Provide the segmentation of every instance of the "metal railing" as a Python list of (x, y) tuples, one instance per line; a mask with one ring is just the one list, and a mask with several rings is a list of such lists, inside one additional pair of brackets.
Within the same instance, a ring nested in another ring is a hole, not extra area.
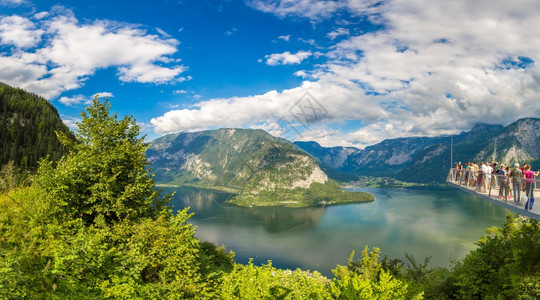
[[(506, 201), (511, 200), (518, 204), (526, 204), (521, 200), (523, 194), (528, 198), (534, 198), (535, 193), (538, 195), (540, 184), (540, 179), (536, 178), (530, 179), (523, 177), (512, 177), (508, 175), (491, 173), (493, 174), (486, 174), (482, 171), (456, 170), (455, 168), (451, 168), (447, 177), (447, 181), (467, 188), (479, 193), (484, 193), (491, 197), (494, 196), (498, 196), (500, 200)], [(498, 190), (498, 195), (494, 195), (493, 193), (497, 193)]]

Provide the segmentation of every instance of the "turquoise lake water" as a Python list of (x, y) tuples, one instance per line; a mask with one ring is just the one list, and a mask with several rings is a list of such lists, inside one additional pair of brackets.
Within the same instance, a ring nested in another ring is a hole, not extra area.
[(171, 204), (174, 210), (189, 207), (194, 214), (189, 221), (197, 226), (196, 235), (199, 239), (213, 242), (235, 252), (237, 262), (245, 263), (252, 257), (257, 265), (272, 260), (274, 267), (316, 270), (328, 276), (337, 264), (346, 264), (350, 252), (355, 249), (357, 259), (365, 246), (380, 248), (382, 255), (404, 259), (406, 252), (414, 255), (418, 262), (431, 255), (430, 266), (447, 266), (454, 260), (463, 258), (469, 251), (475, 248), (474, 242), (481, 238), (488, 227), (502, 225), (508, 211), (479, 198), (450, 187), (423, 187), (392, 189), (368, 188), (351, 189), (373, 194), (377, 199), (373, 202), (313, 208), (283, 208), (279, 207), (247, 208), (231, 206), (224, 204), (231, 195), (205, 190), (184, 187), (164, 189), (166, 193), (176, 192)]

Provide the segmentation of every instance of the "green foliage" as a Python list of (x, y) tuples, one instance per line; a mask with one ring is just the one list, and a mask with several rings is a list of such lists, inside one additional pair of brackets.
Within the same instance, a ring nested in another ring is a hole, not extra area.
[(19, 168), (23, 171), (35, 171), (38, 165), (38, 161), (44, 156), (49, 155), (52, 161), (58, 161), (63, 155), (67, 153), (67, 150), (58, 140), (55, 132), (61, 132), (67, 137), (73, 141), (74, 137), (70, 130), (63, 124), (56, 109), (44, 98), (17, 88), (13, 88), (0, 82), (0, 168), (11, 160), (17, 168)]
[(354, 250), (349, 257), (348, 266), (338, 266), (332, 271), (336, 277), (332, 282), (330, 286), (331, 294), (334, 299), (423, 299), (423, 293), (410, 293), (408, 284), (394, 277), (390, 272), (383, 269), (382, 264), (378, 261), (380, 249), (375, 248), (370, 252), (367, 246), (362, 252), (361, 260), (354, 262)]
[(328, 279), (317, 272), (310, 272), (298, 270), (293, 271), (278, 269), (272, 266), (270, 261), (265, 265), (255, 267), (251, 261), (246, 265), (236, 264), (234, 269), (231, 273), (225, 274), (221, 285), (220, 296), (221, 299), (329, 299), (330, 295), (327, 287), (329, 282)]
[(1, 166), (0, 173), (0, 192), (13, 190), (17, 187), (27, 184), (27, 174), (23, 173), (13, 162), (14, 161), (10, 161), (2, 167)]
[[(92, 106), (87, 108), (87, 113), (82, 113), (82, 121), (78, 123), (79, 129), (77, 133), (78, 143), (65, 144), (71, 148), (72, 152), (61, 160), (55, 168), (48, 160), (41, 163), (36, 181), (51, 197), (57, 213), (66, 213), (67, 218), (80, 217), (88, 224), (92, 224), (97, 216), (102, 216), (108, 223), (128, 218), (133, 220), (145, 217), (156, 217), (168, 202), (169, 197), (160, 197), (159, 191), (154, 189), (155, 183), (146, 170), (148, 163), (145, 154), (147, 147), (143, 137), (139, 137), (139, 127), (131, 116), (118, 120), (116, 114), (109, 115), (110, 103), (106, 100), (102, 102), (96, 97)], [(70, 141), (60, 134), (60, 139), (65, 142)]]
[(200, 247), (200, 253), (199, 257), (200, 261), (200, 265), (203, 267), (202, 271), (204, 276), (211, 277), (209, 276), (219, 277), (223, 273), (227, 273), (232, 271), (234, 267), (234, 258), (235, 254), (231, 251), (227, 252), (224, 246), (218, 247), (214, 244), (210, 242), (201, 242)]
[(408, 261), (409, 261), (409, 265), (407, 267), (407, 274), (415, 281), (419, 281), (426, 277), (427, 276), (433, 271), (427, 267), (431, 258), (432, 257), (427, 257), (425, 258), (423, 263), (417, 263), (414, 257), (408, 253), (405, 253), (405, 255)]
[(88, 226), (80, 219), (60, 222), (47, 212), (49, 204), (42, 196), (43, 190), (35, 186), (10, 192), (9, 198), (5, 194), (0, 197), (0, 280), (0, 298), (66, 298), (87, 299), (104, 298), (155, 299), (164, 297), (168, 299), (205, 298), (210, 294), (209, 287), (211, 283), (204, 279), (201, 270), (199, 251), (200, 242), (194, 237), (194, 231), (191, 225), (187, 223), (189, 216), (185, 210), (172, 217), (163, 215), (155, 219), (144, 218), (135, 223), (126, 221), (109, 226), (102, 220), (96, 220), (95, 225)]
[(540, 297), (538, 293), (540, 285), (536, 280), (540, 275), (540, 229), (538, 221), (514, 219), (508, 214), (506, 223), (500, 228), (495, 227), (488, 229), (486, 235), (478, 241), (478, 249), (474, 250), (455, 267), (454, 273), (457, 292), (459, 296), (471, 295), (475, 297), (496, 298), (500, 295), (506, 298), (514, 298), (529, 297), (536, 298)]

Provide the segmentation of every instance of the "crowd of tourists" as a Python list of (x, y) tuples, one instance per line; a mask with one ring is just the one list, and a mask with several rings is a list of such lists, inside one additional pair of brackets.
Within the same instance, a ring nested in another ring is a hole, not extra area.
[(455, 180), (464, 185), (475, 187), (477, 192), (486, 192), (491, 191), (491, 188), (499, 187), (499, 199), (504, 201), (513, 200), (514, 205), (524, 205), (525, 209), (532, 209), (534, 202), (535, 177), (539, 175), (540, 171), (534, 172), (531, 169), (531, 165), (525, 163), (521, 165), (516, 162), (513, 167), (508, 166), (494, 162), (480, 162), (480, 166), (474, 162), (466, 162), (464, 166), (459, 161), (455, 166)]

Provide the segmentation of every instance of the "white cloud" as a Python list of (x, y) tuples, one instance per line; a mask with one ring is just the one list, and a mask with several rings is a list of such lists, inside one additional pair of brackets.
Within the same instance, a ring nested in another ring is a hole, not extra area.
[(60, 102), (65, 105), (70, 106), (76, 105), (84, 102), (88, 101), (88, 98), (82, 95), (75, 95), (71, 97), (64, 96), (59, 99), (59, 103)]
[(114, 97), (113, 93), (109, 92), (100, 92), (93, 94), (90, 98), (92, 101), (96, 96), (99, 97), (101, 99), (110, 98)]
[[(315, 20), (329, 17), (340, 9), (354, 15), (366, 15), (371, 21), (380, 25), (377, 31), (347, 37), (324, 52), (329, 61), (310, 70), (297, 71), (295, 75), (312, 78), (296, 88), (240, 98), (214, 99), (203, 101), (193, 107), (169, 112), (152, 120), (157, 132), (171, 132), (218, 127), (247, 127), (268, 128), (279, 134), (280, 130), (272, 126), (276, 117), (284, 114), (307, 90), (329, 111), (326, 116), (302, 132), (301, 139), (314, 139), (328, 146), (339, 145), (367, 146), (388, 138), (411, 136), (451, 134), (470, 129), (476, 122), (507, 124), (521, 117), (540, 117), (540, 37), (536, 32), (540, 25), (540, 2), (535, 0), (503, 1), (470, 1), (464, 0), (442, 3), (435, 1), (411, 0), (388, 0), (375, 5), (376, 1), (345, 0), (332, 3), (327, 7), (321, 7), (329, 1), (306, 1), (277, 0), (273, 1), (248, 1), (251, 7), (282, 17), (303, 17)], [(298, 63), (302, 60), (289, 52), (264, 57), (273, 64)], [(358, 119), (363, 126), (342, 131), (333, 130), (329, 124), (344, 122)]]
[(81, 95), (75, 95), (70, 97), (64, 96), (60, 97), (58, 101), (67, 106), (72, 106), (77, 105), (82, 103), (86, 105), (91, 104), (95, 97), (98, 96), (102, 101), (106, 98), (111, 98), (115, 96), (110, 92), (98, 92), (100, 93), (96, 93), (89, 97)]
[(266, 123), (271, 124), (283, 119), (289, 122), (299, 123), (297, 117), (302, 114), (292, 112), (301, 107), (308, 113), (312, 111), (307, 107), (309, 103), (301, 101), (308, 91), (327, 113), (319, 115), (318, 119), (309, 121), (340, 122), (343, 118), (352, 119), (362, 119), (374, 121), (387, 115), (374, 99), (356, 94), (361, 90), (353, 86), (345, 87), (336, 82), (318, 83), (306, 81), (299, 87), (282, 91), (283, 92), (271, 91), (261, 95), (246, 97), (236, 97), (224, 99), (220, 98), (203, 101), (190, 108), (169, 111), (162, 116), (152, 119), (151, 122), (158, 133), (167, 133), (183, 131), (192, 131), (204, 128), (227, 127), (239, 127), (260, 125)]
[[(388, 110), (392, 117), (373, 123), (374, 127), (383, 128), (386, 123), (394, 126), (391, 134), (380, 130), (374, 131), (379, 140), (388, 137), (415, 135), (449, 134), (468, 129), (476, 122), (500, 123), (505, 124), (522, 117), (540, 115), (540, 94), (537, 87), (540, 82), (535, 75), (539, 70), (539, 66), (505, 68), (500, 66), (505, 59), (518, 60), (520, 56), (528, 57), (535, 61), (540, 60), (540, 38), (533, 32), (540, 24), (540, 20), (536, 17), (540, 9), (540, 4), (535, 1), (522, 1), (518, 4), (501, 1), (482, 1), (473, 3), (460, 1), (447, 5), (422, 1), (408, 1), (394, 0), (380, 7), (386, 29), (354, 37), (341, 42), (329, 56), (333, 60), (324, 67), (324, 72), (319, 73), (318, 79), (330, 77), (359, 83), (368, 92), (381, 93), (387, 100)], [(368, 127), (359, 131), (359, 137), (368, 130), (375, 130)], [(362, 57), (356, 56), (361, 51)]]
[(329, 17), (331, 14), (344, 7), (346, 1), (318, 0), (277, 0), (279, 1), (271, 0), (247, 0), (246, 3), (253, 8), (264, 12), (271, 13), (283, 18), (289, 16), (303, 17), (313, 19), (317, 19)]
[(349, 35), (350, 33), (349, 29), (343, 28), (339, 28), (333, 31), (328, 33), (327, 36), (329, 38), (332, 40), (336, 39), (337, 37), (345, 35)]
[(300, 51), (294, 54), (287, 51), (283, 53), (276, 53), (265, 56), (266, 60), (266, 64), (272, 66), (279, 65), (298, 64), (313, 54), (311, 51)]
[(187, 93), (187, 91), (182, 89), (178, 90), (174, 90), (173, 93), (176, 94), (183, 94)]
[(43, 15), (41, 19), (34, 21), (18, 16), (3, 17), (2, 22), (8, 23), (8, 29), (15, 28), (22, 32), (16, 38), (5, 30), (0, 29), (0, 35), (4, 43), (9, 42), (21, 47), (35, 46), (39, 41), (39, 37), (43, 38), (42, 47), (23, 51), (13, 51), (9, 54), (0, 54), (0, 58), (4, 63), (0, 65), (0, 76), (0, 81), (23, 88), (49, 98), (54, 98), (64, 91), (80, 87), (88, 76), (93, 75), (96, 70), (116, 66), (120, 81), (147, 83), (163, 83), (187, 80), (191, 77), (180, 77), (179, 75), (187, 70), (186, 66), (179, 65), (170, 56), (176, 53), (179, 42), (175, 39), (149, 34), (143, 29), (127, 24), (103, 20), (81, 23), (73, 16), (71, 11), (64, 9), (55, 9), (55, 15)]
[(158, 27), (156, 27), (156, 30), (158, 33), (166, 38), (170, 38), (171, 36), (162, 29)]
[(260, 11), (273, 14), (281, 18), (288, 17), (296, 17), (307, 18), (316, 21), (332, 17), (341, 11), (345, 11), (360, 15), (368, 15), (373, 22), (378, 18), (377, 14), (379, 11), (379, 7), (383, 1), (379, 0), (246, 0), (246, 3), (251, 7)]
[(312, 46), (315, 46), (316, 44), (316, 43), (314, 39), (310, 39), (298, 38), (298, 40), (304, 43), (308, 44)]
[(19, 48), (25, 48), (35, 46), (41, 39), (43, 32), (42, 30), (36, 29), (34, 23), (25, 18), (18, 16), (8, 16), (0, 18), (0, 39), (2, 44), (14, 45)]
[(77, 123), (83, 120), (79, 118), (69, 117), (71, 116), (62, 115), (61, 118), (62, 118), (62, 122), (72, 130), (77, 130), (78, 128)]
[(291, 35), (281, 35), (283, 36), (279, 36), (278, 39), (285, 40), (283, 41), (289, 42)]
[(33, 17), (36, 19), (42, 19), (48, 16), (49, 14), (48, 12), (44, 11), (42, 12), (36, 13)]
[(13, 6), (19, 5), (24, 3), (27, 1), (25, 0), (1, 0), (0, 3), (0, 5)]
[(307, 71), (301, 70), (297, 71), (292, 75), (294, 75), (300, 77), (305, 78), (309, 76), (306, 72)]

